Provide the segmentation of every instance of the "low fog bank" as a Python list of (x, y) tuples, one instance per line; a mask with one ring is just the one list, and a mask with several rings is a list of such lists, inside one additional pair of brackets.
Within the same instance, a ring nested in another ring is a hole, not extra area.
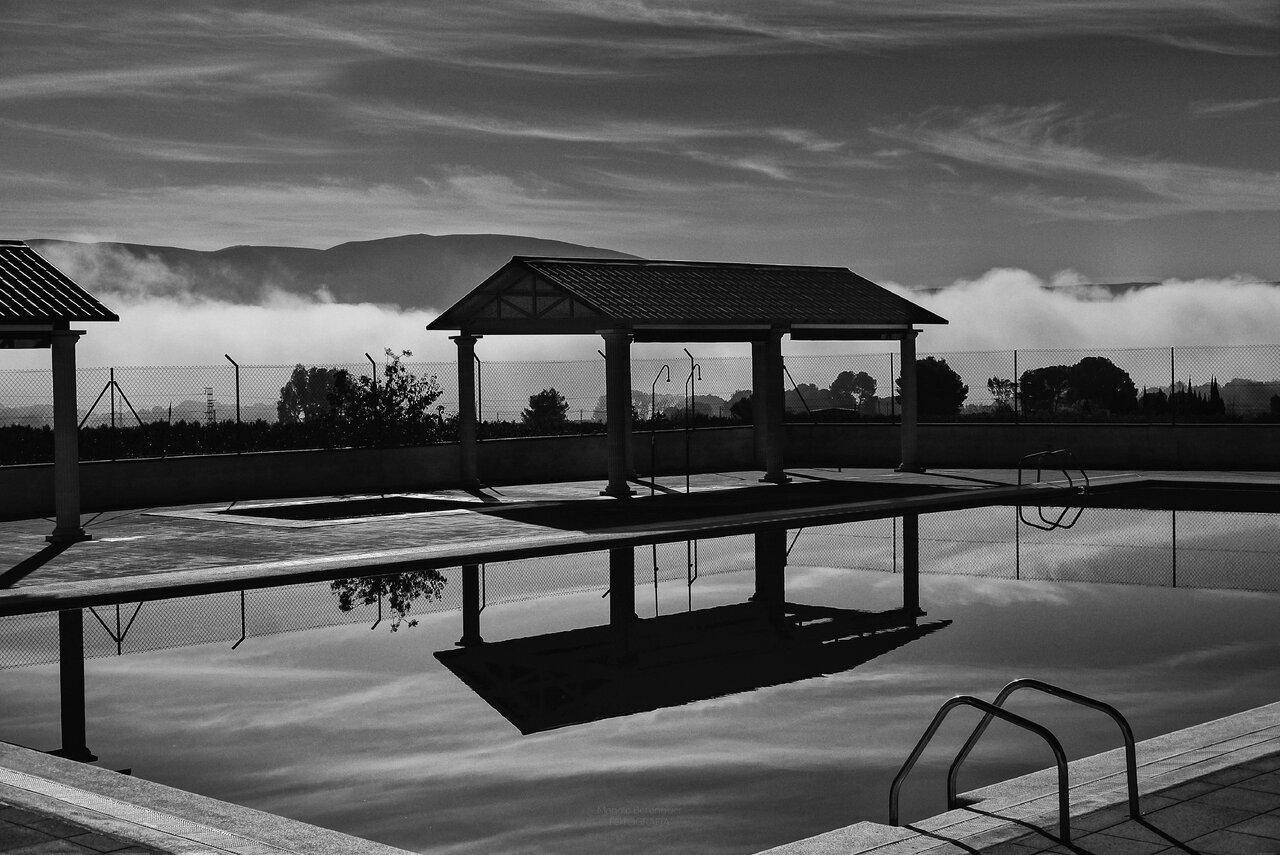
[[(83, 250), (45, 253), (51, 262), (88, 287), (123, 320), (117, 324), (88, 324), (77, 355), (82, 366), (199, 365), (222, 363), (226, 353), (242, 364), (357, 363), (369, 352), (377, 358), (385, 347), (413, 350), (414, 361), (451, 361), (456, 351), (445, 333), (427, 333), (424, 328), (439, 312), (370, 302), (337, 302), (323, 286), (308, 295), (267, 287), (249, 304), (201, 295), (199, 286), (154, 259), (137, 259), (124, 253), (105, 256)], [(1280, 343), (1280, 286), (1243, 274), (1216, 279), (1172, 280), (1119, 293), (1068, 270), (1045, 280), (1022, 269), (995, 269), (930, 293), (887, 282), (885, 286), (950, 320), (949, 326), (927, 326), (918, 343), (921, 353), (1051, 348), (1119, 348)], [(485, 361), (583, 359), (598, 358), (599, 337), (583, 336), (566, 339), (490, 337), (479, 343), (478, 352)], [(787, 342), (786, 352), (798, 354), (890, 349), (885, 344)], [(11, 351), (0, 368), (47, 368), (47, 352)], [(698, 356), (746, 355), (744, 345), (697, 345)], [(637, 346), (636, 357), (681, 355), (679, 345)]]

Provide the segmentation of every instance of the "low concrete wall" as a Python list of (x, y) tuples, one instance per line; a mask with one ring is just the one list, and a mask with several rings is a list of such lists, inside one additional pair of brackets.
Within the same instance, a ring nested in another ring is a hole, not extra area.
[[(363, 493), (422, 491), (457, 485), (458, 461), (456, 444), (442, 444), (410, 448), (311, 450), (83, 462), (80, 467), (82, 503), (84, 512), (241, 500)], [(607, 438), (602, 435), (487, 440), (479, 444), (479, 469), (483, 482), (494, 485), (602, 479), (607, 468)], [(54, 514), (53, 466), (43, 465), (0, 467), (0, 518), (30, 518)], [(717, 428), (691, 432), (689, 457), (705, 472), (751, 468), (753, 443), (751, 428)], [(685, 432), (662, 431), (653, 436), (638, 432), (634, 437), (635, 458), (640, 472), (649, 473), (651, 454), (659, 472), (671, 475), (685, 471)]]
[[(86, 462), (81, 465), (82, 505), (85, 512), (206, 502), (359, 493), (423, 491), (457, 484), (457, 446), (445, 444), (413, 448), (316, 450)], [(1163, 470), (1280, 470), (1280, 425), (929, 424), (920, 426), (920, 462), (931, 468), (1012, 468), (1025, 453), (1063, 447), (1071, 449), (1084, 469)], [(488, 440), (479, 444), (479, 466), (482, 480), (493, 485), (605, 479), (607, 440), (603, 435)], [(695, 472), (755, 469), (752, 428), (738, 427), (636, 433), (632, 440), (637, 471), (671, 475), (685, 472), (686, 447)], [(891, 468), (900, 462), (898, 427), (887, 424), (792, 424), (787, 425), (786, 465)], [(0, 467), (0, 518), (26, 518), (54, 514), (52, 465)]]
[[(1056, 448), (1069, 448), (1084, 469), (1159, 470), (1280, 470), (1280, 425), (996, 424), (927, 424), (919, 426), (920, 462), (927, 468), (1013, 468), (1024, 454)], [(898, 427), (886, 424), (788, 424), (786, 464), (798, 466), (891, 467), (900, 462)]]

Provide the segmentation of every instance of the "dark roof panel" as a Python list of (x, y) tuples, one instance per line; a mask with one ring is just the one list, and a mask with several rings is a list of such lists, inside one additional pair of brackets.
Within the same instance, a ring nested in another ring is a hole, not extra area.
[[(654, 324), (697, 327), (747, 325), (842, 327), (905, 327), (914, 324), (947, 323), (942, 318), (844, 268), (696, 262), (517, 257), (433, 323), (431, 328), (448, 329), (485, 326), (475, 312), (481, 303), (496, 298), (496, 292), (519, 271), (527, 271), (597, 311), (603, 317), (626, 326)], [(522, 319), (508, 317), (501, 330), (515, 332), (511, 325), (520, 324), (523, 332), (551, 331), (551, 324), (533, 316)]]
[(118, 317), (78, 285), (50, 264), (34, 250), (21, 241), (0, 241), (0, 323), (46, 323), (60, 321), (119, 321)]

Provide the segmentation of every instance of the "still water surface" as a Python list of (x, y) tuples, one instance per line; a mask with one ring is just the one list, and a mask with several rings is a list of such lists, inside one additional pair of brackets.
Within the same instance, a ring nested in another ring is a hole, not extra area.
[[(103, 765), (183, 788), (417, 851), (436, 853), (752, 852), (864, 819), (885, 820), (889, 781), (938, 706), (957, 692), (990, 697), (1009, 679), (1032, 675), (1108, 701), (1127, 715), (1140, 739), (1277, 700), (1280, 678), (1280, 597), (1275, 594), (925, 575), (920, 596), (929, 618), (952, 624), (843, 673), (525, 737), (437, 661), (432, 652), (451, 648), (461, 629), (457, 611), (426, 614), (415, 628), (343, 626), (247, 639), (237, 650), (224, 643), (87, 661), (88, 743)], [(56, 666), (0, 670), (0, 738), (40, 748), (56, 747), (58, 734)], [(608, 612), (599, 589), (489, 606), (484, 613), (484, 636), (492, 642), (602, 623)], [(900, 605), (901, 577), (881, 572), (792, 565), (787, 572), (788, 600), (866, 610), (892, 609)], [(996, 724), (966, 766), (963, 790), (1049, 765), (1051, 758), (1035, 738)], [(1010, 705), (1058, 729), (1072, 758), (1116, 747), (1114, 724), (1097, 714), (1026, 694)], [(945, 765), (973, 722), (958, 718), (914, 773), (902, 795), (906, 820), (942, 811)], [(743, 602), (753, 591), (753, 572), (747, 569), (704, 576), (693, 588), (693, 608)], [(684, 579), (662, 583), (657, 596), (663, 614), (688, 608)], [(653, 615), (653, 588), (640, 587), (636, 606), (642, 616)]]

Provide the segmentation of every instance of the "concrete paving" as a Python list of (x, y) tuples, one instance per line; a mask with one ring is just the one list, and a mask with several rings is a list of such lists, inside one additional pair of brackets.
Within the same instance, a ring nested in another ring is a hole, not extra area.
[(1144, 741), (1137, 745), (1140, 817), (1130, 816), (1121, 749), (1070, 763), (1070, 841), (1064, 843), (1058, 829), (1056, 770), (1050, 769), (960, 795), (969, 806), (901, 827), (864, 822), (769, 850), (767, 855), (949, 855), (968, 852), (989, 855), (1031, 855), (1035, 853), (1090, 853), (1115, 855), (1175, 852), (1205, 855), (1263, 855), (1280, 852), (1280, 702)]
[[(319, 526), (227, 514), (228, 504), (104, 513), (84, 521), (94, 539), (61, 547), (44, 542), (52, 524), (46, 519), (0, 522), (0, 616), (347, 577), (427, 569), (750, 533), (762, 525), (800, 527), (991, 504), (1050, 503), (1071, 487), (1061, 479), (1020, 487), (1016, 470), (937, 470), (922, 474), (847, 470), (792, 470), (792, 485), (760, 485), (757, 472), (706, 474), (692, 477), (694, 496), (683, 496), (684, 478), (662, 479), (654, 496), (623, 501), (599, 497), (601, 482), (579, 482), (489, 489), (476, 493), (441, 491), (429, 497), (459, 503), (456, 509), (358, 519), (333, 520)], [(1279, 473), (1097, 473), (1091, 476), (1093, 486), (1121, 487), (1156, 478), (1280, 488)], [(713, 502), (695, 502), (699, 493), (715, 495)]]
[(0, 743), (0, 854), (47, 855), (90, 852), (255, 855), (403, 855), (403, 850), (179, 790), (105, 769), (52, 756), (10, 744)]

